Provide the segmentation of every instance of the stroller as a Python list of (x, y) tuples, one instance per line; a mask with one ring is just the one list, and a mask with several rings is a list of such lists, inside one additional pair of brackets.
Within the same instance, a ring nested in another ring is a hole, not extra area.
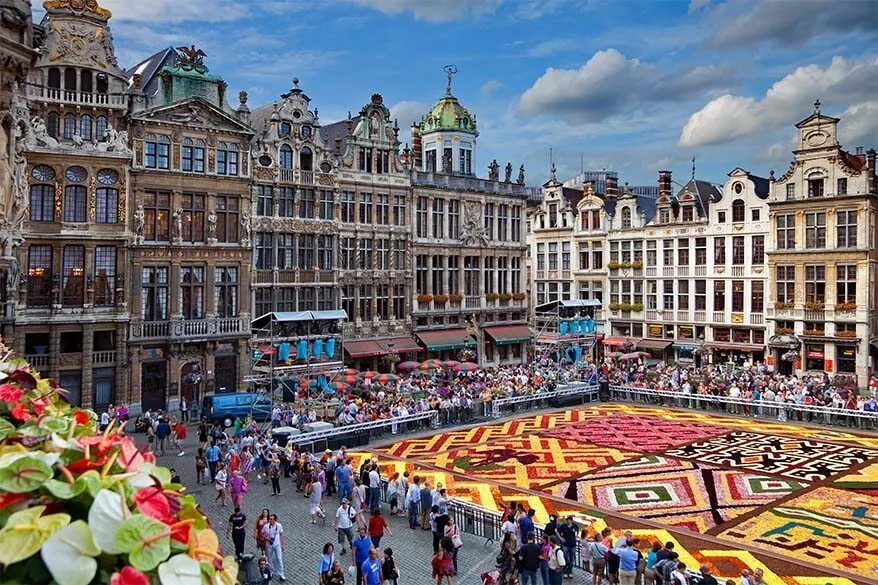
[(500, 571), (496, 570), (492, 570), (481, 574), (480, 577), (482, 585), (501, 585), (500, 576)]

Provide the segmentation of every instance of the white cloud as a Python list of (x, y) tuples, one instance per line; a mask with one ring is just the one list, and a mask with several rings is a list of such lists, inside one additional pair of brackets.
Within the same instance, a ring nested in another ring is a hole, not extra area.
[(874, 148), (878, 143), (878, 100), (871, 100), (850, 106), (840, 117), (839, 130), (839, 137), (851, 151), (855, 146), (866, 145)]
[(801, 67), (774, 84), (761, 99), (727, 94), (715, 98), (691, 116), (682, 129), (679, 144), (687, 147), (711, 144), (732, 140), (788, 125), (806, 116), (814, 100), (822, 96), (827, 107), (835, 109), (860, 103), (874, 97), (878, 92), (878, 56), (858, 61), (836, 56), (826, 69), (814, 64)]
[[(844, 36), (854, 33), (864, 33), (871, 38), (875, 38), (877, 29), (875, 3), (867, 0), (809, 0), (793, 6), (788, 0), (730, 0), (716, 6), (712, 12), (713, 20), (720, 24), (706, 42), (708, 46), (724, 49), (744, 49), (755, 43), (772, 42), (789, 47), (802, 47), (814, 38), (825, 35)], [(701, 8), (707, 3), (703, 0), (693, 0), (689, 10)]]
[(664, 72), (655, 66), (636, 59), (629, 59), (614, 48), (596, 53), (579, 69), (561, 69), (549, 68), (519, 99), (519, 110), (527, 116), (558, 115), (573, 124), (584, 124), (602, 121), (616, 114), (627, 112), (657, 103), (689, 100), (728, 85), (734, 76), (733, 70), (714, 66), (685, 68), (672, 72)]
[(101, 0), (101, 6), (109, 10), (114, 14), (111, 23), (124, 20), (143, 22), (178, 22), (187, 21), (216, 22), (231, 21), (245, 18), (250, 11), (241, 2), (234, 0), (150, 0), (144, 1), (122, 0)]
[(452, 21), (471, 14), (477, 15), (492, 12), (501, 4), (503, 0), (346, 0), (361, 6), (369, 7), (385, 14), (394, 15), (411, 12), (417, 20), (422, 20), (435, 23)]
[(391, 115), (394, 119), (398, 120), (401, 136), (408, 136), (409, 130), (413, 122), (419, 122), (429, 107), (429, 106), (417, 101), (401, 101), (390, 107)]
[(582, 38), (563, 37), (558, 38), (554, 38), (537, 43), (529, 48), (525, 53), (528, 57), (545, 57), (560, 53), (568, 52), (582, 46), (583, 42)]
[(501, 81), (497, 80), (489, 80), (481, 86), (481, 91), (487, 94), (492, 93), (504, 87), (504, 85)]

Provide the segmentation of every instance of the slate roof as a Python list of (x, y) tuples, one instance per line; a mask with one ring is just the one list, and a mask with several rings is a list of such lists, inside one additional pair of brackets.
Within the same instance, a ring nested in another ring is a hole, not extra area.
[(675, 198), (678, 202), (685, 191), (691, 192), (695, 196), (696, 205), (699, 209), (699, 213), (703, 218), (708, 216), (710, 204), (721, 199), (721, 192), (712, 183), (692, 178), (677, 194)]
[(158, 74), (164, 66), (173, 64), (180, 56), (173, 47), (168, 47), (152, 55), (129, 69), (125, 72), (130, 87), (134, 74), (140, 74), (143, 80), (142, 85), (146, 94), (149, 96), (153, 95), (158, 89)]
[[(334, 152), (336, 139), (341, 139), (341, 151), (344, 152), (345, 143), (348, 136), (348, 120), (344, 120), (323, 126), (319, 129), (326, 149)], [(361, 117), (357, 116), (351, 119), (352, 128), (356, 127)]]

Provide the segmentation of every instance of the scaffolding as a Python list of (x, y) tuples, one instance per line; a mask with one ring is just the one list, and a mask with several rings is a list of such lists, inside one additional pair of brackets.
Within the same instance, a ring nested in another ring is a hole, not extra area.
[(280, 401), (292, 401), (301, 384), (316, 380), (322, 376), (330, 383), (343, 370), (344, 323), (348, 316), (344, 310), (318, 311), (275, 312), (266, 314), (253, 320), (251, 324), (253, 334), (249, 342), (252, 360), (252, 375), (245, 377), (254, 392), (271, 396), (273, 402), (277, 402), (277, 392), (281, 390)]
[[(549, 357), (560, 362), (565, 359), (574, 362), (584, 358), (595, 358), (593, 351), (599, 335), (596, 331), (595, 311), (602, 306), (601, 300), (593, 299), (578, 299), (574, 300), (556, 300), (535, 307), (534, 325), (536, 333), (534, 345), (536, 357)], [(575, 348), (582, 348), (578, 356)]]

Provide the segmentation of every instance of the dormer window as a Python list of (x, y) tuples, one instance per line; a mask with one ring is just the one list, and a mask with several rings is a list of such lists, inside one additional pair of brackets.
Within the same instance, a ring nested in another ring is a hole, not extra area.
[(627, 207), (624, 207), (621, 212), (621, 226), (623, 229), (632, 228), (632, 218), (631, 209)]
[(283, 122), (280, 124), (280, 128), (279, 132), (280, 136), (289, 136), (292, 131), (292, 125), (288, 122)]
[(307, 138), (311, 136), (312, 134), (312, 128), (309, 126), (302, 126), (301, 131), (302, 136)]
[(659, 219), (660, 223), (670, 223), (670, 208), (662, 208), (659, 213)]
[(745, 202), (741, 199), (735, 199), (732, 203), (732, 223), (743, 223), (745, 220)]
[(824, 193), (824, 188), (825, 180), (822, 178), (817, 178), (813, 179), (808, 179), (808, 198), (814, 198), (823, 197)]
[(694, 220), (694, 207), (691, 205), (685, 205), (682, 209), (682, 221), (686, 222), (690, 222)]
[(558, 224), (558, 208), (556, 204), (550, 204), (549, 207), (549, 224), (550, 228), (555, 228)]

